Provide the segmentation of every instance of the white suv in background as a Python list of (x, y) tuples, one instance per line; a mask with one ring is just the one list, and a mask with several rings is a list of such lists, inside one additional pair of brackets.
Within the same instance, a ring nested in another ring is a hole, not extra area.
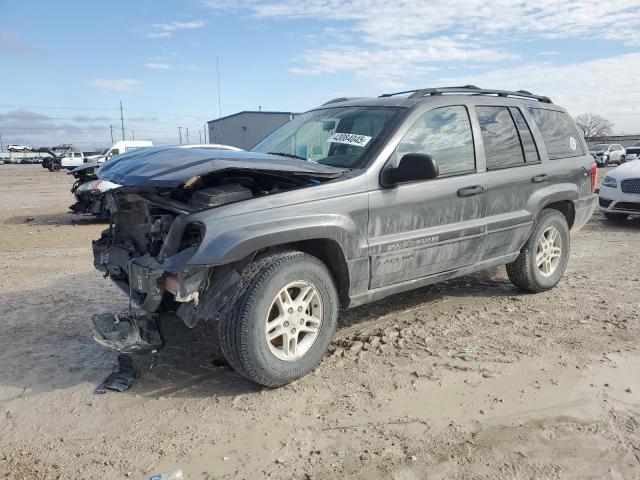
[(624, 220), (630, 215), (640, 215), (640, 160), (633, 160), (627, 162), (611, 171), (604, 178), (599, 193), (599, 199), (600, 209), (609, 220)]
[(21, 152), (30, 151), (33, 149), (29, 146), (16, 144), (9, 144), (7, 148), (9, 152), (16, 152), (23, 151)]
[(603, 143), (594, 145), (590, 149), (590, 153), (594, 156), (595, 160), (599, 167), (603, 167), (609, 164), (615, 163), (619, 165), (625, 162), (626, 158), (626, 150), (620, 144), (611, 144)]

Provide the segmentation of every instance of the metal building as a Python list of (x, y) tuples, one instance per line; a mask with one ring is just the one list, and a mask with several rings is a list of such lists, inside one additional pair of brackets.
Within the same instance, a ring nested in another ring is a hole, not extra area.
[(213, 120), (207, 122), (209, 138), (209, 143), (217, 143), (230, 145), (247, 150), (253, 147), (269, 134), (292, 119), (298, 114), (291, 112), (255, 111), (242, 111), (237, 113)]

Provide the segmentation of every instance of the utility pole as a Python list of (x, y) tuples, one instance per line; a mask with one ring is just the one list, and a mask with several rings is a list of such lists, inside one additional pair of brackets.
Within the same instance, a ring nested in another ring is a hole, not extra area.
[(2, 136), (0, 133), (0, 152), (3, 152), (3, 145), (2, 140)]
[(219, 58), (220, 57), (216, 57), (217, 78), (218, 94), (218, 99), (219, 117), (221, 117), (221, 100), (220, 79)]
[(202, 137), (201, 132), (202, 131), (198, 130), (199, 136), (199, 144), (202, 144)]
[(181, 146), (182, 142), (182, 135), (181, 126), (178, 126), (179, 136), (179, 143)]
[(189, 143), (189, 129), (187, 126), (186, 131), (186, 142), (188, 146)]
[(122, 139), (124, 142), (125, 138), (125, 132), (124, 127), (123, 112), (122, 101), (120, 101), (120, 105), (121, 121)]
[(204, 139), (205, 143), (210, 143), (207, 140), (208, 130), (208, 126), (206, 122), (204, 125)]
[(111, 143), (112, 144), (114, 143), (113, 136), (113, 125), (110, 125), (110, 129)]
[(132, 128), (132, 141), (135, 141), (135, 132)]

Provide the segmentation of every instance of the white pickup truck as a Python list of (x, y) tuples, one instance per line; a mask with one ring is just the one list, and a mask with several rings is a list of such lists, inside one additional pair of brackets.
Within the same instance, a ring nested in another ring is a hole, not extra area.
[(79, 151), (69, 150), (59, 154), (55, 152), (50, 152), (52, 156), (43, 158), (42, 168), (47, 168), (51, 171), (58, 171), (63, 168), (68, 169), (72, 169), (84, 163), (85, 159), (84, 154)]

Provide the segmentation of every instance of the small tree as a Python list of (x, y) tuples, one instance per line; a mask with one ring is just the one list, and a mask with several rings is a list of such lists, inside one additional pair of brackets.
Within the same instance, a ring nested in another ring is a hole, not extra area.
[(584, 113), (575, 117), (576, 124), (580, 127), (583, 132), (585, 138), (610, 135), (613, 133), (613, 123), (599, 114), (591, 113)]

